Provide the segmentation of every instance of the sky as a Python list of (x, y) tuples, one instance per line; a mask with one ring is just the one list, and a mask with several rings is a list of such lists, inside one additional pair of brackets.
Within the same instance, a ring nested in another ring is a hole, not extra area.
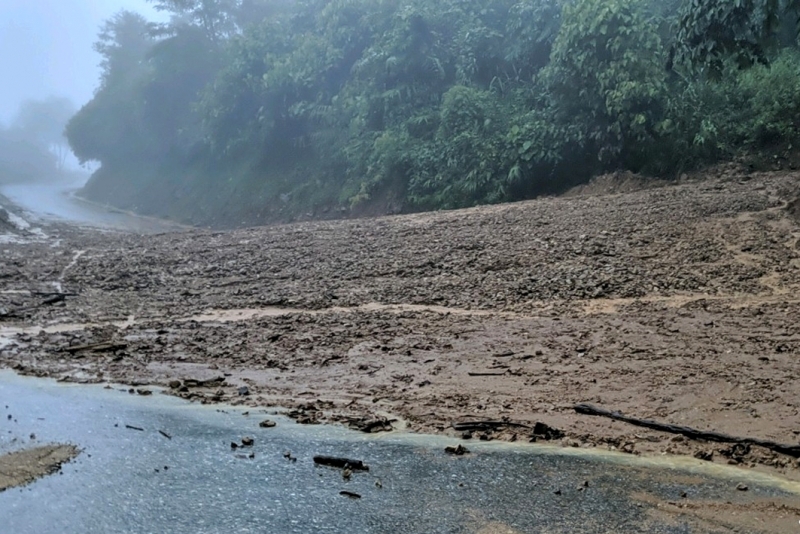
[(146, 0), (0, 0), (0, 124), (7, 124), (12, 120), (20, 102), (29, 99), (43, 99), (51, 95), (68, 97), (78, 108), (91, 99), (99, 78), (99, 57), (92, 48), (101, 24), (112, 15), (123, 9), (139, 12), (150, 20), (163, 20), (163, 15), (158, 14)]

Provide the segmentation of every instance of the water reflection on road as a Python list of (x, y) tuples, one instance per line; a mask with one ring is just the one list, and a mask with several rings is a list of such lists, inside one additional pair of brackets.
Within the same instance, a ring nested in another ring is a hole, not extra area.
[(155, 233), (180, 230), (186, 228), (168, 221), (138, 216), (118, 210), (88, 202), (77, 197), (76, 193), (84, 183), (84, 179), (65, 179), (59, 181), (4, 184), (0, 186), (0, 193), (36, 218), (69, 222), (81, 225), (130, 231), (140, 233)]
[[(0, 493), (0, 531), (19, 534), (137, 532), (214, 533), (473, 533), (636, 533), (720, 532), (679, 516), (660, 516), (654, 504), (633, 499), (632, 495), (652, 495), (654, 500), (680, 500), (686, 490), (690, 501), (711, 500), (738, 500), (732, 479), (711, 477), (708, 472), (650, 466), (560, 450), (495, 444), (467, 443), (473, 453), (456, 459), (443, 453), (446, 438), (399, 435), (365, 435), (330, 426), (300, 426), (270, 414), (279, 427), (261, 430), (258, 424), (267, 414), (193, 405), (159, 394), (143, 397), (115, 389), (61, 385), (0, 372), (0, 452), (27, 444), (33, 432), (36, 442), (73, 442), (85, 450), (76, 462), (64, 467), (62, 476), (51, 476), (24, 488)], [(345, 480), (339, 470), (313, 466), (313, 454), (340, 455), (364, 460), (371, 469)], [(766, 481), (750, 481), (749, 499), (782, 496), (782, 490)], [(253, 448), (232, 450), (230, 444), (246, 435), (256, 438)], [(339, 494), (343, 489), (362, 496), (353, 500)], [(288, 450), (297, 462), (283, 457)]]

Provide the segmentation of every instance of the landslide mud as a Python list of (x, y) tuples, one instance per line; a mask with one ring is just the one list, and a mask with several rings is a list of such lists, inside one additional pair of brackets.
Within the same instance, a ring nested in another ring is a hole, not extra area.
[[(447, 212), (346, 221), (306, 223), (224, 232), (197, 231), (145, 236), (52, 226), (46, 241), (4, 244), (0, 275), (0, 364), (22, 373), (80, 382), (125, 382), (139, 389), (151, 383), (166, 386), (175, 394), (200, 401), (286, 407), (301, 422), (337, 421), (358, 424), (384, 418), (414, 430), (454, 433), (450, 423), (469, 419), (508, 420), (529, 426), (542, 422), (566, 434), (550, 440), (569, 446), (613, 448), (634, 454), (681, 454), (775, 472), (799, 480), (797, 459), (763, 450), (699, 442), (574, 413), (573, 404), (587, 402), (637, 417), (792, 444), (800, 442), (800, 228), (791, 208), (800, 191), (800, 173), (746, 174), (729, 167), (701, 180), (610, 194), (588, 188), (567, 197)], [(474, 433), (473, 439), (530, 439), (526, 427), (501, 427), (495, 431)], [(42, 304), (54, 293), (67, 295), (56, 303)]]
[(28, 484), (44, 476), (58, 472), (63, 464), (69, 462), (79, 454), (79, 450), (71, 445), (45, 445), (0, 455), (0, 492)]

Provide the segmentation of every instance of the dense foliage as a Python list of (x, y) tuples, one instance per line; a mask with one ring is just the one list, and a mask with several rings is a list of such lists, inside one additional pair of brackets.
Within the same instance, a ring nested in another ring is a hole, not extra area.
[(702, 163), (789, 146), (799, 141), (800, 71), (793, 14), (800, 2), (784, 0), (310, 0), (158, 0), (153, 3), (173, 16), (170, 23), (156, 26), (126, 11), (106, 22), (96, 48), (103, 58), (103, 77), (95, 97), (71, 120), (67, 136), (79, 158), (103, 163), (87, 189), (90, 195), (141, 210), (229, 224), (343, 210), (375, 212), (447, 208), (525, 198), (566, 188), (603, 171), (621, 169), (670, 176)]

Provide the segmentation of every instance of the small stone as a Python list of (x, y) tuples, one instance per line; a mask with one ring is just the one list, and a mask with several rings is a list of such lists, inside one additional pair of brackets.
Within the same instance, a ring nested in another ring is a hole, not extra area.
[(749, 489), (747, 485), (743, 483), (739, 483), (738, 485), (737, 483), (736, 489), (739, 491), (748, 491), (748, 489)]
[(249, 447), (254, 445), (254, 439), (251, 437), (243, 437), (241, 441), (242, 441), (242, 446), (245, 447)]
[(460, 444), (454, 447), (452, 446), (445, 447), (445, 453), (458, 456), (462, 456), (465, 454), (470, 453), (468, 449)]
[(259, 427), (264, 428), (272, 428), (277, 426), (276, 422), (275, 422), (271, 420), (264, 420), (259, 423)]
[(682, 491), (680, 495), (680, 497), (684, 499), (687, 498), (688, 498), (688, 493), (686, 491)]
[(544, 423), (540, 422), (536, 422), (533, 429), (531, 441), (536, 441), (537, 439), (552, 440), (560, 439), (565, 436), (563, 432)]
[(143, 396), (147, 396), (152, 395), (152, 391), (151, 390), (143, 389), (137, 389), (136, 391), (139, 395)]
[(561, 495), (562, 493), (560, 489), (559, 489), (552, 492), (556, 495)]
[(173, 380), (169, 382), (169, 387), (172, 389), (176, 389), (180, 388), (182, 384), (180, 380)]
[(236, 442), (231, 442), (230, 446), (232, 450), (236, 450), (239, 446)]
[(238, 395), (243, 396), (248, 396), (250, 392), (249, 393), (249, 388), (246, 386), (242, 386), (237, 389)]
[(342, 475), (345, 480), (349, 480), (351, 478), (352, 474), (352, 473), (351, 469), (347, 468), (345, 468), (342, 473)]
[(713, 451), (709, 451), (701, 450), (694, 453), (694, 457), (705, 461), (712, 461), (713, 459)]
[(463, 433), (462, 432), (461, 438), (465, 440), (469, 440), (473, 438), (473, 434), (471, 432), (467, 431)]

